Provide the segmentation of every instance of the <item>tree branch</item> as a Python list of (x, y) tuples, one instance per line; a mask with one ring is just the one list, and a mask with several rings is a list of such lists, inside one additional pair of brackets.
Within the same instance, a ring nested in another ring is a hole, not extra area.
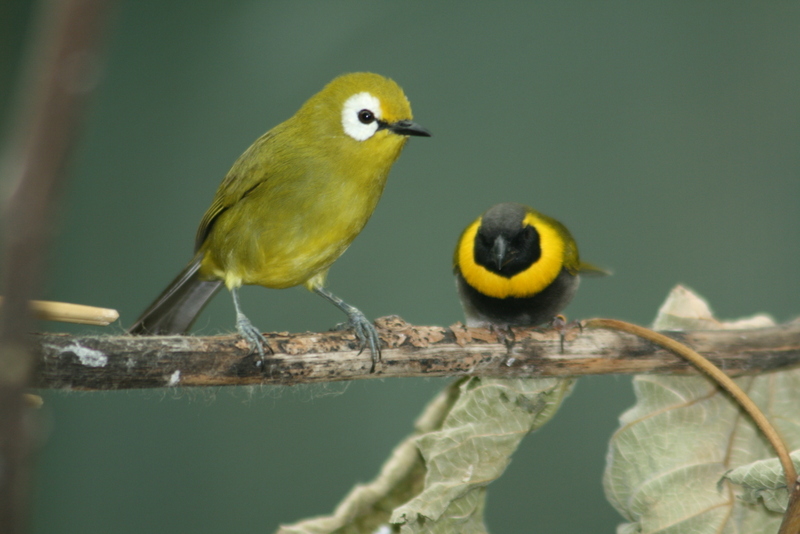
[[(600, 329), (568, 330), (562, 355), (558, 333), (549, 329), (513, 329), (513, 346), (508, 335), (501, 335), (486, 329), (466, 328), (458, 323), (448, 328), (410, 325), (394, 315), (375, 321), (384, 344), (382, 360), (372, 375), (369, 371), (371, 362), (369, 353), (358, 354), (356, 338), (351, 331), (293, 334), (265, 333), (272, 353), (261, 366), (238, 335), (204, 337), (184, 336), (103, 336), (81, 337), (58, 334), (38, 335), (40, 349), (33, 387), (90, 390), (103, 390), (181, 386), (209, 386), (307, 383), (390, 377), (475, 375), (509, 378), (648, 373), (691, 374), (698, 372), (684, 360), (633, 335)], [(669, 336), (694, 348), (731, 375), (750, 374), (800, 366), (800, 320), (782, 325), (758, 329), (666, 332)]]

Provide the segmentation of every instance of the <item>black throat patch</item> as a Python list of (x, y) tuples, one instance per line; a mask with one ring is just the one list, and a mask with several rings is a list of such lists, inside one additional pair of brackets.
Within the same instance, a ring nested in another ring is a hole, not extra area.
[[(474, 261), (488, 270), (502, 277), (509, 278), (530, 268), (541, 256), (540, 237), (538, 231), (532, 226), (526, 225), (522, 227), (522, 221), (488, 221), (484, 220), (475, 236), (474, 245)], [(501, 258), (497, 256), (498, 240), (505, 241), (505, 251)]]

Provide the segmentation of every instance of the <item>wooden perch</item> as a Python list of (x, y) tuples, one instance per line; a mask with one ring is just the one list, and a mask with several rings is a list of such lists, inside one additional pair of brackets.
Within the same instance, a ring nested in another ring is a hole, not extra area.
[[(33, 387), (87, 390), (103, 390), (181, 386), (207, 386), (312, 383), (370, 378), (424, 376), (558, 377), (600, 374), (666, 373), (693, 374), (698, 372), (684, 360), (633, 335), (600, 329), (568, 330), (562, 355), (558, 333), (550, 329), (513, 329), (514, 342), (501, 342), (496, 333), (486, 329), (467, 328), (458, 323), (448, 328), (410, 325), (394, 315), (375, 321), (385, 347), (375, 373), (369, 374), (371, 360), (367, 351), (359, 354), (355, 337), (351, 331), (293, 334), (283, 332), (265, 334), (273, 354), (267, 357), (262, 367), (239, 335), (205, 337), (185, 336), (105, 336), (79, 337), (61, 334), (37, 334), (40, 349)], [(686, 343), (731, 375), (749, 374), (800, 366), (800, 320), (782, 325), (748, 330), (711, 330), (667, 333), (670, 337)]]

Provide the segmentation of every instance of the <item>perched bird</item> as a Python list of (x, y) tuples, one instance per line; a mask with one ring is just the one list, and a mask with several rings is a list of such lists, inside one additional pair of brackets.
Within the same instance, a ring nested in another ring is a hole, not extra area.
[(609, 274), (601, 269), (580, 260), (576, 244), (568, 229), (559, 222), (528, 207), (515, 203), (502, 203), (492, 207), (465, 229), (459, 238), (454, 257), (454, 270), (459, 295), (467, 321), (467, 327), (492, 326), (503, 328), (514, 326), (532, 326), (551, 321), (564, 309), (574, 296), (578, 287), (580, 273)]
[(309, 99), (295, 115), (258, 138), (236, 161), (223, 180), (197, 231), (194, 258), (128, 331), (133, 334), (177, 334), (186, 332), (209, 299), (224, 285), (232, 292), (238, 331), (263, 358), (265, 339), (242, 312), (237, 291), (244, 283), (284, 289), (302, 284), (345, 312), (363, 348), (370, 347), (374, 363), (380, 356), (379, 338), (373, 324), (359, 311), (324, 288), (327, 271), (367, 223), (381, 196), (391, 167), (398, 157), (409, 136), (431, 136), (428, 130), (413, 122), (410, 105), (401, 88), (394, 81), (373, 73), (353, 73), (338, 77)]

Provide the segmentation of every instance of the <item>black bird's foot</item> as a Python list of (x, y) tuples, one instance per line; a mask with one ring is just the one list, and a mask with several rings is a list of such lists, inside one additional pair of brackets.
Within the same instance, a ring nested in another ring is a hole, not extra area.
[(511, 351), (516, 341), (516, 337), (511, 326), (507, 325), (505, 326), (490, 324), (488, 329), (495, 334), (499, 342), (505, 345), (508, 352)]

